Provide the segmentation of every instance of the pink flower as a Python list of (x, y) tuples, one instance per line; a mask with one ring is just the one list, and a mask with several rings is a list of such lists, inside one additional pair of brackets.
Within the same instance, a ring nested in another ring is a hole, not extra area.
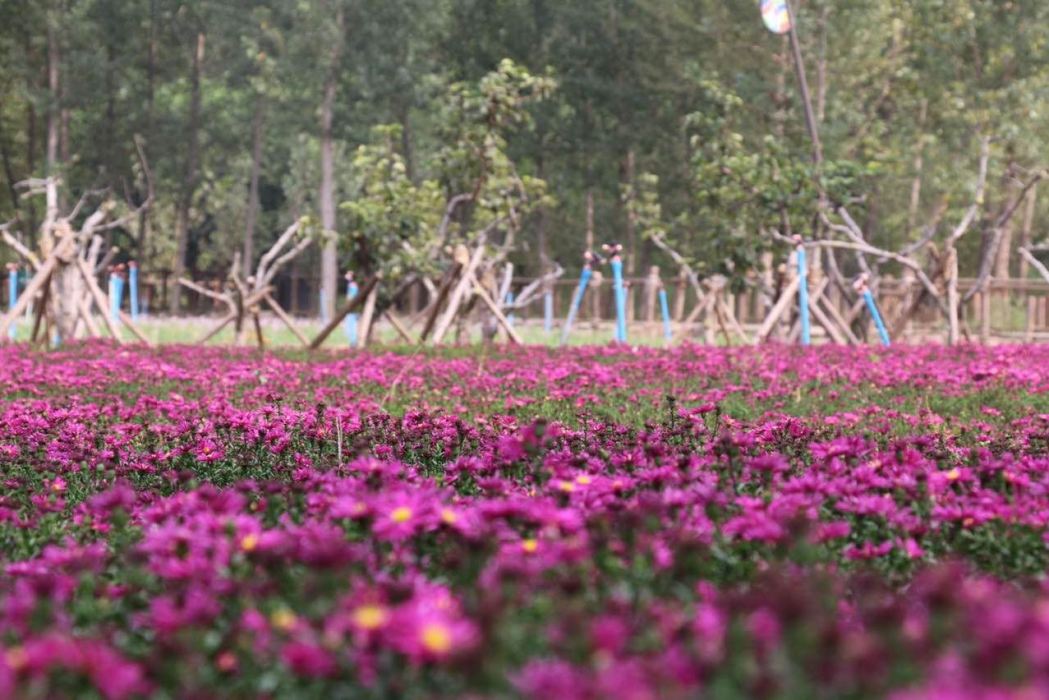
[(316, 678), (331, 676), (337, 669), (336, 661), (330, 652), (314, 644), (301, 641), (291, 641), (281, 649), (281, 658), (297, 675)]

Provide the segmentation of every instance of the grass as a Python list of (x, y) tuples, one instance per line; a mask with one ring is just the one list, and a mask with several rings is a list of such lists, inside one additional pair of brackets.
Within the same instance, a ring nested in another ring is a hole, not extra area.
[[(216, 317), (144, 317), (136, 323), (144, 335), (154, 344), (194, 344), (219, 322)], [(613, 324), (603, 324), (596, 329), (588, 321), (576, 325), (568, 341), (568, 345), (607, 345), (613, 341)], [(301, 343), (290, 330), (274, 317), (266, 315), (262, 319), (263, 334), (268, 348), (301, 348)], [(556, 325), (550, 333), (544, 330), (540, 321), (518, 322), (515, 328), (525, 344), (555, 347), (560, 344), (560, 326)], [(657, 331), (640, 324), (629, 330), (629, 339), (632, 345), (661, 346), (665, 344), (661, 328)], [(373, 336), (373, 342), (380, 346), (408, 346), (390, 325), (384, 322), (379, 324)], [(308, 339), (315, 337), (325, 325), (318, 319), (301, 319), (296, 319), (297, 328)], [(333, 350), (348, 348), (348, 342), (344, 331), (340, 328), (331, 333), (321, 348)], [(234, 345), (235, 333), (231, 323), (205, 344), (216, 346)], [(32, 328), (32, 321), (22, 320), (16, 326), (15, 340), (28, 341)], [(256, 344), (254, 327), (249, 322), (244, 334), (244, 343), (252, 347)], [(468, 344), (479, 344), (481, 340), (480, 330), (474, 327), (463, 339)], [(128, 329), (122, 327), (121, 334), (124, 340), (133, 341), (134, 337)], [(456, 335), (454, 326), (446, 335), (446, 342), (454, 343)], [(505, 333), (499, 332), (496, 342), (506, 342)], [(417, 326), (408, 331), (416, 336), (422, 326)], [(100, 327), (106, 335), (105, 327), (100, 321)]]

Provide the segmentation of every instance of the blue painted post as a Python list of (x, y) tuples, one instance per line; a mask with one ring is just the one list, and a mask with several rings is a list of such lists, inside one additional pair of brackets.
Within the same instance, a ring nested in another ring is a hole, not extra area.
[(134, 261), (129, 261), (129, 291), (130, 311), (132, 320), (138, 320), (139, 314), (139, 272), (137, 263)]
[(617, 253), (611, 260), (611, 265), (613, 274), (617, 320), (616, 323), (616, 334), (615, 338), (617, 342), (626, 343), (626, 327), (625, 292), (623, 284), (622, 267), (622, 261)]
[(553, 328), (553, 292), (549, 285), (548, 285), (544, 291), (544, 331), (549, 334)]
[(120, 319), (120, 311), (122, 307), (124, 291), (126, 282), (123, 271), (119, 267), (115, 277), (115, 296), (114, 303), (115, 313), (114, 318), (118, 323)]
[(514, 294), (511, 292), (507, 292), (505, 299), (505, 305), (508, 307), (507, 320), (511, 328), (514, 326), (515, 321), (515, 317), (513, 313), (512, 308), (510, 308), (514, 301)]
[(108, 280), (108, 295), (110, 308), (109, 311), (110, 317), (114, 323), (119, 324), (119, 308), (117, 300), (117, 274), (114, 267), (110, 272)]
[[(348, 314), (344, 322), (344, 330), (348, 343), (351, 347), (355, 347), (358, 343), (358, 321), (359, 315), (355, 313)], [(359, 289), (357, 284), (352, 277), (352, 273), (347, 273), (347, 283), (346, 300), (351, 301), (357, 296)]]
[(579, 283), (574, 293), (568, 315), (566, 319), (563, 327), (560, 341), (560, 345), (564, 345), (567, 341), (570, 331), (582, 302), (586, 290), (592, 275), (589, 258), (582, 270)]
[(890, 346), (890, 340), (887, 329), (882, 318), (872, 293), (869, 288), (864, 288), (863, 293), (864, 300), (876, 326), (881, 341), (884, 346)]
[(807, 279), (807, 261), (805, 249), (799, 239), (796, 251), (799, 280), (799, 297), (801, 332), (801, 341), (802, 345), (807, 346), (811, 344), (810, 307), (809, 306), (809, 295)]
[[(9, 306), (9, 311), (13, 310), (17, 302), (18, 296), (18, 267), (14, 264), (8, 265), (8, 284)], [(16, 333), (16, 327), (14, 318), (8, 329), (8, 335), (11, 340), (14, 340)]]
[(673, 336), (668, 301), (668, 296), (665, 288), (660, 287), (658, 294), (659, 298), (663, 323), (664, 336), (665, 340), (668, 344), (672, 341)]

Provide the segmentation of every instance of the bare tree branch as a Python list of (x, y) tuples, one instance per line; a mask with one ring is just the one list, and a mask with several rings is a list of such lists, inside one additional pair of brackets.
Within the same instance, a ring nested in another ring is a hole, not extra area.
[(953, 245), (966, 233), (983, 204), (989, 161), (990, 137), (984, 135), (981, 139), (981, 148), (976, 190), (973, 202), (948, 239), (948, 244)]

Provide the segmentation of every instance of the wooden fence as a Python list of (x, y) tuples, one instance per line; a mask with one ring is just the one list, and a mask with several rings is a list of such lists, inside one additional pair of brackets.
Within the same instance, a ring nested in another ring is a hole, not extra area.
[[(1049, 340), (1049, 284), (1039, 280), (990, 281), (986, 292), (976, 294), (961, 306), (963, 329), (971, 340)], [(299, 274), (286, 274), (277, 276), (275, 296), (288, 312), (299, 317), (316, 317), (319, 311), (318, 278)], [(660, 277), (651, 274), (646, 277), (626, 278), (628, 322), (651, 324), (655, 330), (662, 321), (657, 294)], [(577, 320), (583, 328), (600, 326), (615, 319), (615, 306), (610, 275), (595, 273)], [(936, 306), (927, 302), (917, 312), (895, 340), (917, 342), (944, 337), (946, 323)], [(727, 301), (742, 325), (751, 331), (763, 321), (766, 306), (756, 288), (748, 288), (741, 292), (727, 292)], [(697, 303), (695, 292), (683, 276), (661, 280), (667, 291), (672, 321), (679, 326)], [(879, 280), (876, 295), (884, 317), (891, 322), (913, 289), (901, 280), (883, 275)], [(145, 307), (155, 313), (166, 308), (166, 286), (161, 276), (143, 276), (140, 297)], [(578, 279), (562, 277), (551, 285), (554, 320), (565, 318), (578, 283)], [(206, 315), (225, 312), (214, 300), (188, 290), (183, 290), (184, 311), (189, 315)], [(399, 300), (395, 311), (406, 314), (417, 312), (429, 302), (425, 288), (418, 284), (412, 286)], [(544, 311), (543, 295), (539, 295), (528, 305), (514, 311), (515, 319), (526, 322), (541, 322)], [(832, 284), (827, 298), (845, 314), (847, 304)], [(204, 287), (219, 290), (225, 282), (222, 278), (196, 280)], [(973, 279), (961, 278), (958, 290), (963, 297), (974, 283)], [(512, 288), (515, 293), (534, 280), (529, 278), (515, 278)], [(869, 339), (875, 338), (873, 330), (860, 323), (859, 331)], [(685, 335), (699, 331), (695, 328), (685, 328)]]

